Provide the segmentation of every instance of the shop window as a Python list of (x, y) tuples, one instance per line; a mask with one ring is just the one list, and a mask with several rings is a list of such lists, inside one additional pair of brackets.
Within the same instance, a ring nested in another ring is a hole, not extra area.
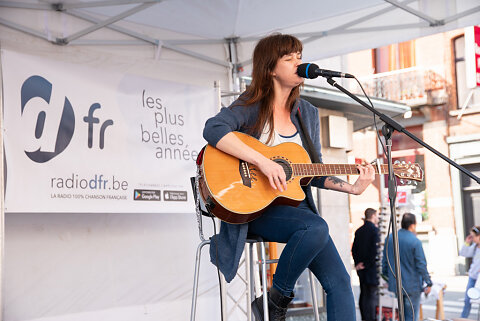
[[(423, 147), (409, 137), (404, 134), (394, 130), (392, 137), (392, 151), (400, 151), (404, 150), (417, 149)], [(406, 129), (410, 132), (421, 140), (423, 140), (423, 125), (416, 126), (411, 126)]]
[[(477, 110), (480, 109), (480, 86), (468, 87), (467, 77), (472, 77), (472, 75), (467, 75), (467, 62), (468, 56), (466, 50), (474, 51), (477, 45), (473, 43), (474, 39), (462, 35), (452, 40), (454, 53), (453, 58), (455, 77), (455, 82), (457, 95), (456, 100), (457, 109), (461, 109), (464, 107), (473, 108)], [(472, 63), (472, 68), (475, 68), (473, 60)]]
[[(421, 168), (424, 173), (424, 178), (422, 181), (408, 182), (404, 179), (404, 183), (400, 183), (400, 178), (397, 177), (397, 207), (401, 213), (411, 212), (417, 216), (417, 220), (422, 221), (427, 220), (429, 216), (428, 213), (426, 186), (425, 179), (425, 159), (424, 157), (425, 149), (406, 135), (402, 133), (395, 132), (392, 137), (392, 161), (409, 164), (415, 164)], [(422, 130), (422, 125), (409, 127), (408, 130), (420, 139), (423, 139)], [(388, 177), (385, 175), (385, 191), (388, 191)], [(383, 160), (386, 164), (386, 159), (382, 154)], [(388, 195), (383, 196), (388, 199)]]
[[(480, 226), (480, 184), (477, 183), (465, 174), (461, 173), (460, 176), (461, 180), (462, 198), (462, 203), (464, 219), (465, 226), (464, 227), (466, 236), (469, 232), (472, 226)], [(478, 177), (480, 174), (480, 164), (479, 163), (475, 164), (469, 164), (463, 166), (470, 171)]]
[(454, 53), (455, 75), (456, 80), (457, 100), (457, 108), (460, 108), (467, 98), (469, 91), (466, 84), (466, 78), (465, 55), (465, 39), (464, 35), (459, 37), (453, 40), (454, 44)]

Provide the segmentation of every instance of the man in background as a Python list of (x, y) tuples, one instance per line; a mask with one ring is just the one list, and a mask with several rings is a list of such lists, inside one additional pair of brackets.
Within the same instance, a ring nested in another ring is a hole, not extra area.
[[(402, 285), (405, 290), (403, 294), (405, 321), (409, 320), (419, 321), (419, 316), (420, 298), (422, 291), (426, 294), (430, 292), (432, 284), (427, 268), (427, 264), (421, 242), (416, 236), (416, 218), (414, 214), (406, 213), (402, 216), (401, 228), (398, 232), (399, 251)], [(392, 235), (390, 235), (384, 249), (382, 265), (382, 274), (388, 278), (388, 290), (392, 292), (396, 293), (396, 281), (393, 274), (395, 271), (395, 262), (393, 254), (393, 246)], [(387, 258), (391, 268), (390, 270), (387, 262)], [(404, 294), (408, 293), (408, 297)], [(411, 304), (408, 298), (410, 298)]]
[(364, 225), (357, 229), (352, 248), (352, 253), (357, 273), (359, 277), (360, 285), (360, 289), (359, 306), (362, 320), (367, 321), (372, 321), (376, 320), (376, 315), (375, 311), (378, 300), (377, 292), (378, 282), (376, 263), (377, 247), (379, 242), (378, 219), (378, 215), (377, 211), (371, 208), (366, 208), (364, 215)]

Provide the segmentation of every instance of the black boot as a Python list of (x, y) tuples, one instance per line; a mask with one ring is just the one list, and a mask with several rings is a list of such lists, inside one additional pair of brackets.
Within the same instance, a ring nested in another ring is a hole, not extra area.
[[(272, 287), (271, 291), (269, 292), (268, 299), (269, 321), (285, 321), (286, 319), (287, 306), (294, 297), (292, 292), (291, 296), (287, 297), (282, 295), (277, 289)], [(263, 295), (254, 300), (251, 305), (254, 314), (257, 321), (264, 321), (263, 299)]]

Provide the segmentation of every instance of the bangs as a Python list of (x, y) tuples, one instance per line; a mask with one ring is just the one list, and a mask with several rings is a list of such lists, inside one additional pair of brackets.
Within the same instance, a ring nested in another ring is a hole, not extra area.
[(288, 35), (279, 35), (279, 37), (278, 42), (276, 47), (277, 49), (278, 58), (280, 58), (291, 53), (302, 52), (303, 48), (303, 46), (301, 42), (296, 38), (292, 36)]
[(281, 34), (274, 34), (260, 40), (255, 47), (253, 54), (253, 69), (258, 71), (262, 70), (265, 72), (271, 72), (275, 66), (277, 61), (285, 55), (298, 52), (302, 52), (303, 46), (300, 40), (293, 36)]

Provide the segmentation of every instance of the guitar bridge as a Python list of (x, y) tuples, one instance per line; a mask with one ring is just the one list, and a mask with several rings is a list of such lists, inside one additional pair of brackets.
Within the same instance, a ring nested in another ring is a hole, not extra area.
[(239, 172), (242, 179), (243, 185), (248, 187), (251, 188), (251, 175), (247, 162), (240, 160), (239, 161)]

